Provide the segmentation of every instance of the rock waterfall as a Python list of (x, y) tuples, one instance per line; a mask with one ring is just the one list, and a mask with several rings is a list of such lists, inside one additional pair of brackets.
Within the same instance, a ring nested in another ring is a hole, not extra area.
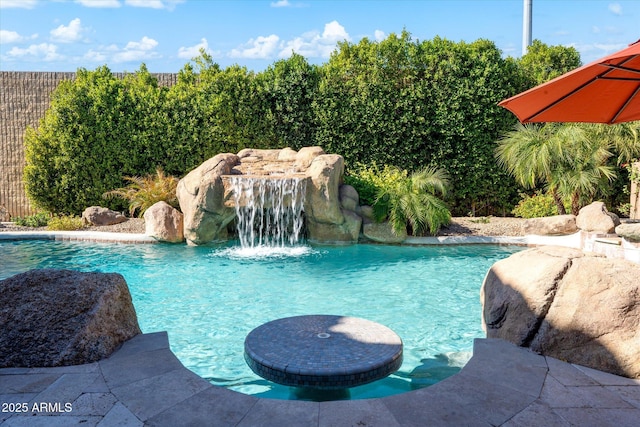
[(280, 247), (291, 246), (301, 243), (303, 235), (304, 218), (303, 214), (306, 186), (305, 179), (298, 177), (268, 177), (234, 176), (229, 179), (233, 190), (238, 236), (242, 247), (246, 248), (263, 247)]

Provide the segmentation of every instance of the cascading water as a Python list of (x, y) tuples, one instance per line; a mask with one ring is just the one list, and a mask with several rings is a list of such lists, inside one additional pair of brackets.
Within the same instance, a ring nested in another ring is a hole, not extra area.
[(306, 186), (306, 179), (295, 177), (259, 177), (233, 176), (230, 180), (233, 189), (236, 215), (237, 219), (237, 230), (242, 248), (282, 248), (300, 244), (303, 237), (303, 208)]

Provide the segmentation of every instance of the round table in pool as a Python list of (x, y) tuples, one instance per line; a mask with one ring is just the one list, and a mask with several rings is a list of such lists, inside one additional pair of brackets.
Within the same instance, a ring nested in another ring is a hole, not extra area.
[(365, 319), (330, 315), (307, 315), (278, 319), (264, 324), (251, 331), (246, 337), (244, 357), (250, 368), (258, 375), (266, 379), (279, 384), (298, 387), (331, 390), (354, 387), (381, 379), (398, 370), (402, 363), (403, 344), (399, 336), (386, 326)]

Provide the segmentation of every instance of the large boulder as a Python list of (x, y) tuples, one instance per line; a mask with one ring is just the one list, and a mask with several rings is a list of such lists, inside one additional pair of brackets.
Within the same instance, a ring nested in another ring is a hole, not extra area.
[(236, 154), (224, 153), (210, 158), (179, 181), (176, 191), (181, 210), (184, 217), (184, 236), (188, 244), (202, 244), (218, 240), (223, 240), (227, 238), (227, 226), (235, 216), (234, 209), (225, 205), (225, 192), (222, 180), (222, 175), (230, 175), (234, 166), (241, 161)]
[(84, 224), (89, 225), (102, 226), (113, 225), (127, 221), (126, 217), (120, 213), (104, 207), (96, 206), (91, 206), (84, 210), (81, 217)]
[(640, 378), (640, 293), (640, 266), (625, 260), (607, 258), (588, 255), (577, 249), (554, 247), (540, 247), (520, 252), (493, 265), (485, 278), (481, 292), (483, 308), (483, 324), (488, 338), (500, 338), (562, 360), (633, 378)]
[(631, 242), (635, 243), (640, 242), (640, 221), (635, 223), (626, 223), (618, 225), (615, 229), (616, 234), (621, 237)]
[(147, 209), (144, 214), (145, 226), (145, 234), (159, 241), (173, 243), (178, 243), (184, 241), (183, 223), (184, 223), (182, 213), (164, 201), (159, 201)]
[[(344, 168), (344, 160), (342, 156), (331, 154), (323, 154), (315, 157), (306, 171), (307, 180), (305, 204), (305, 211), (307, 227), (309, 232), (309, 240), (316, 242), (354, 243), (358, 241), (362, 220), (354, 211), (342, 207), (340, 191)], [(343, 198), (346, 205), (352, 207), (347, 198), (355, 197), (348, 187), (343, 190)]]
[(136, 335), (141, 333), (127, 284), (119, 273), (87, 273), (65, 270), (41, 269), (26, 272), (0, 281), (0, 367), (42, 367), (76, 365), (94, 362), (107, 357), (124, 342)]
[(555, 215), (555, 216), (527, 219), (524, 223), (523, 230), (525, 234), (540, 235), (564, 235), (576, 233), (578, 229), (576, 225), (576, 217), (573, 215)]
[(614, 233), (615, 227), (620, 224), (619, 217), (613, 213), (608, 212), (607, 208), (603, 202), (594, 202), (580, 209), (580, 210), (576, 220), (576, 224), (579, 229), (588, 232), (602, 233), (609, 234)]

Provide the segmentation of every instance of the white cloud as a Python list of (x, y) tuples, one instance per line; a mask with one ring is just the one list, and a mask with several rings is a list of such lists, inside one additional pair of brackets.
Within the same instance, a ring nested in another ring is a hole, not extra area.
[(6, 44), (19, 43), (38, 38), (38, 34), (34, 34), (30, 36), (22, 36), (18, 33), (14, 31), (4, 30), (0, 30), (0, 44)]
[(607, 43), (579, 44), (573, 43), (568, 45), (568, 47), (574, 47), (580, 54), (583, 63), (588, 63), (627, 47), (627, 45), (623, 43)]
[(86, 7), (95, 8), (119, 8), (121, 5), (119, 0), (74, 0), (79, 4)]
[(0, 0), (0, 8), (21, 8), (30, 9), (34, 8), (37, 4), (37, 0)]
[(173, 10), (177, 4), (183, 3), (186, 0), (125, 0), (125, 4), (129, 6), (136, 7)]
[(374, 36), (377, 41), (381, 41), (385, 39), (386, 35), (383, 31), (379, 30), (375, 30), (374, 35)]
[(101, 62), (105, 62), (107, 61), (107, 57), (104, 53), (92, 50), (91, 48), (82, 58), (88, 61)]
[(142, 60), (156, 58), (160, 56), (154, 49), (158, 46), (158, 42), (145, 36), (138, 42), (129, 42), (124, 48), (113, 55), (113, 61), (118, 63), (123, 62), (140, 61)]
[(78, 17), (69, 22), (68, 26), (61, 25), (55, 29), (51, 30), (50, 32), (52, 40), (56, 42), (69, 43), (81, 40), (83, 33), (87, 30), (81, 25), (81, 21)]
[(345, 31), (344, 27), (335, 20), (331, 22), (326, 24), (325, 25), (324, 31), (322, 35), (322, 39), (328, 41), (332, 42), (336, 42), (345, 40), (349, 40), (349, 34)]
[(235, 58), (266, 59), (272, 58), (278, 48), (279, 37), (275, 35), (271, 35), (269, 36), (260, 36), (255, 39), (251, 39), (244, 45), (237, 49), (233, 49), (228, 56)]
[(292, 3), (288, 0), (277, 0), (279, 1), (274, 1), (270, 3), (270, 7), (277, 8), (289, 7), (298, 8), (306, 7), (309, 5), (308, 4), (296, 2)]
[(178, 57), (185, 59), (191, 59), (200, 55), (200, 49), (204, 49), (208, 54), (212, 53), (208, 46), (208, 42), (207, 42), (206, 38), (202, 38), (200, 43), (190, 47), (180, 47), (178, 51)]
[(336, 48), (337, 43), (341, 41), (350, 40), (350, 36), (343, 27), (335, 20), (325, 25), (322, 35), (316, 31), (306, 33), (301, 36), (289, 41), (283, 43), (278, 56), (282, 58), (289, 56), (292, 51), (304, 56), (312, 58), (328, 58)]
[(14, 47), (6, 54), (12, 58), (27, 58), (31, 57), (38, 60), (45, 61), (52, 61), (61, 59), (64, 57), (57, 53), (57, 46), (52, 44), (42, 43), (43, 44), (31, 45), (25, 49)]
[(608, 6), (609, 11), (616, 15), (622, 15), (622, 6), (618, 3), (610, 3)]

